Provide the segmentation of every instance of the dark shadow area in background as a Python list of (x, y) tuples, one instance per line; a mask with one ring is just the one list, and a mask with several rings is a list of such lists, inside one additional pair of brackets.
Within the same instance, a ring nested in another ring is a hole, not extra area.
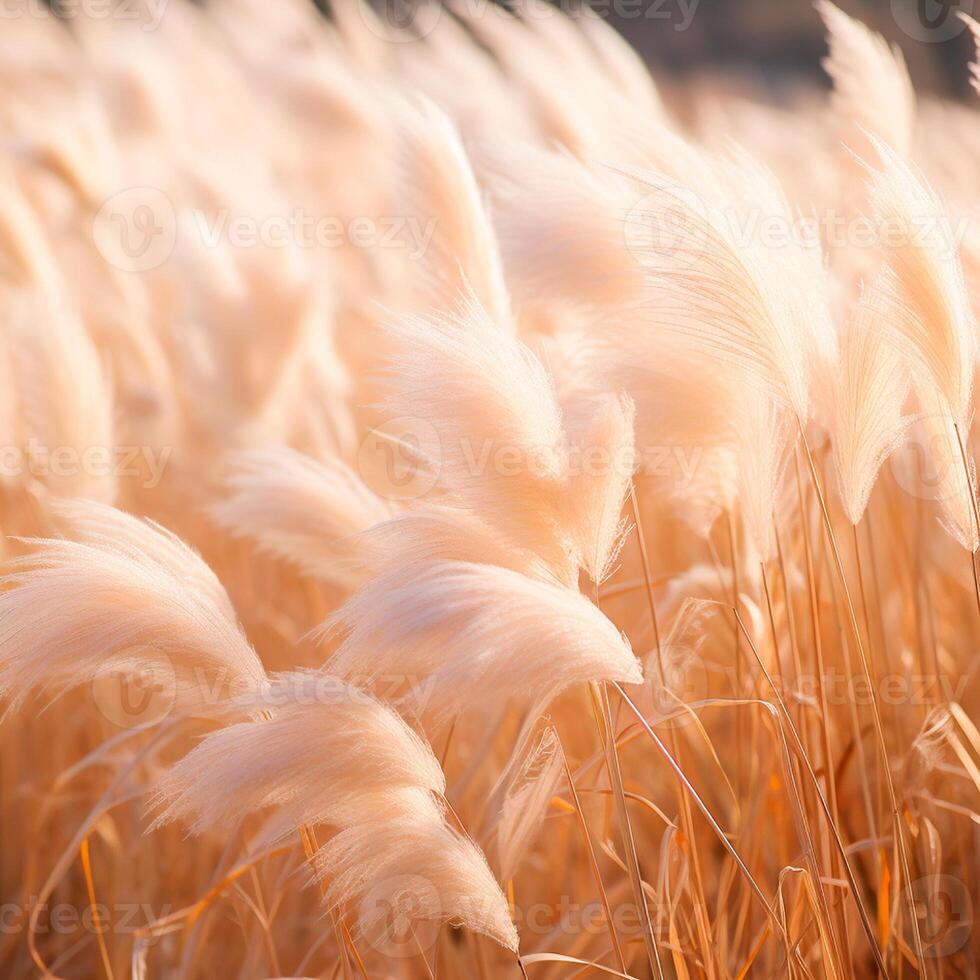
[[(820, 62), (827, 52), (825, 27), (811, 0), (551, 0), (557, 6), (568, 11), (583, 2), (625, 36), (667, 88), (682, 88), (686, 77), (742, 79), (777, 103), (789, 98), (797, 84), (829, 84)], [(974, 44), (958, 13), (962, 11), (980, 18), (980, 0), (837, 0), (837, 6), (899, 46), (907, 62), (916, 91), (960, 98), (976, 98), (969, 85), (967, 63), (973, 58)], [(360, 0), (369, 3), (393, 23), (411, 24), (411, 8), (419, 0)], [(502, 3), (504, 7), (520, 7), (520, 0), (455, 0), (464, 4)], [(309, 0), (329, 17), (330, 0)], [(60, 0), (44, 0), (57, 12)], [(191, 0), (206, 8), (208, 0)]]
[[(786, 82), (795, 75), (802, 82), (828, 84), (819, 62), (827, 53), (824, 25), (811, 0), (591, 0), (590, 5), (626, 36), (657, 72), (676, 77), (691, 73), (735, 72), (765, 86), (777, 101)], [(903, 50), (916, 90), (964, 98), (970, 94), (967, 64), (973, 56), (973, 41), (957, 11), (980, 15), (980, 0), (838, 0), (837, 6), (875, 30)]]
[[(555, 5), (569, 11), (583, 2), (625, 36), (650, 66), (657, 79), (669, 89), (680, 89), (692, 75), (712, 79), (722, 76), (730, 83), (741, 77), (758, 93), (760, 88), (776, 103), (790, 99), (797, 83), (829, 85), (820, 63), (827, 52), (825, 27), (811, 0), (550, 0)], [(972, 37), (957, 12), (980, 14), (980, 0), (837, 0), (837, 5), (899, 47), (906, 58), (916, 91), (960, 98), (977, 98), (969, 87), (967, 64), (973, 56)], [(412, 21), (411, 8), (419, 0), (364, 0), (380, 11), (382, 18), (405, 25)], [(497, 2), (510, 9), (519, 8), (522, 0), (452, 0), (456, 3), (478, 5)], [(326, 13), (331, 0), (310, 0)]]

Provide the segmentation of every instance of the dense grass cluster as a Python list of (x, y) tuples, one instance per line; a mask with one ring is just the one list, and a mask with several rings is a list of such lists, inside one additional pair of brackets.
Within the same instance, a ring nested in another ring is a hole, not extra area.
[(832, 94), (795, 90), (780, 107), (697, 81), (664, 97), (634, 52), (597, 16), (544, 5), (420, 4), (405, 23), (388, 23), (359, 0), (337, 0), (328, 18), (304, 0), (172, 0), (108, 18), (11, 3), (0, 41), (0, 698), (0, 974), (7, 977), (637, 978), (974, 978), (980, 975), (980, 686), (980, 540), (974, 416), (980, 289), (978, 108), (917, 99), (900, 53), (824, 0)]

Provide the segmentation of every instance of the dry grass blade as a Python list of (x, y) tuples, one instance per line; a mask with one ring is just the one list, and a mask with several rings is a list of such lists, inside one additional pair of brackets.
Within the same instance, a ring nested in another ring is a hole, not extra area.
[[(139, 1), (100, 17), (90, 4), (0, 3), (0, 578), (0, 977), (311, 977), (383, 980), (611, 977), (704, 980), (974, 977), (980, 835), (980, 515), (974, 418), (979, 336), (980, 27), (972, 18), (903, 9), (862, 24), (829, 0), (787, 0), (765, 31), (746, 19), (734, 58), (725, 4), (651, 3), (638, 20), (532, 0), (510, 5), (424, 0), (392, 13), (359, 0)], [(777, 35), (786, 51), (772, 63), (763, 52)], [(649, 14), (673, 27), (647, 39)]]

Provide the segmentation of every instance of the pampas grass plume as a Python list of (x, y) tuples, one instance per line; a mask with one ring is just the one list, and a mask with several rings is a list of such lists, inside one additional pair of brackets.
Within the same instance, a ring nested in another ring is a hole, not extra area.
[(208, 688), (200, 671), (216, 671), (231, 690), (239, 692), (262, 689), (266, 673), (241, 631), (221, 586), (200, 559), (163, 530), (102, 505), (78, 501), (55, 508), (70, 521), (77, 516), (82, 524), (82, 540), (34, 539), (32, 553), (7, 563), (0, 594), (0, 692), (16, 704), (34, 690), (56, 695), (90, 681), (113, 664), (123, 670), (148, 669), (174, 675), (175, 693), (192, 709), (209, 710)]
[(236, 700), (230, 707), (253, 718), (228, 725), (208, 736), (164, 775), (155, 790), (156, 826), (180, 819), (196, 834), (230, 824), (255, 811), (275, 807), (287, 833), (305, 824), (346, 823), (367, 817), (380, 808), (388, 809), (387, 795), (408, 787), (440, 795), (445, 791), (445, 777), (430, 749), (394, 711), (363, 691), (329, 675), (310, 671), (275, 674), (266, 689)]
[[(282, 977), (531, 980), (599, 974), (638, 978), (977, 976), (977, 833), (980, 585), (974, 419), (980, 252), (969, 233), (980, 186), (980, 107), (936, 88), (917, 100), (901, 51), (826, 0), (803, 22), (826, 27), (829, 89), (795, 70), (782, 63), (734, 78), (723, 64), (679, 76), (662, 60), (663, 85), (599, 11), (535, 0), (511, 4), (421, 0), (390, 17), (358, 0), (138, 2), (99, 18), (90, 4), (6, 3), (0, 46), (0, 968), (2, 977)], [(694, 49), (725, 15), (695, 2), (673, 4), (670, 43)], [(962, 53), (962, 76), (980, 93), (976, 51), (954, 42), (919, 45), (911, 69)], [(926, 33), (980, 39), (969, 17)], [(919, 29), (893, 4), (897, 28)]]
[(890, 45), (880, 36), (827, 0), (818, 0), (816, 6), (827, 27), (830, 52), (823, 65), (834, 84), (833, 104), (837, 117), (847, 125), (847, 142), (851, 149), (863, 156), (868, 146), (868, 134), (905, 154), (910, 149), (915, 113), (915, 94), (901, 50)]
[(264, 449), (244, 451), (229, 457), (230, 472), (225, 481), (231, 494), (210, 509), (212, 518), (236, 537), (252, 539), (260, 550), (288, 561), (314, 577), (351, 589), (368, 577), (357, 539), (359, 533), (392, 517), (393, 505), (376, 495), (352, 469), (336, 457), (317, 460), (288, 447), (272, 446)]
[(542, 708), (568, 686), (586, 681), (613, 680), (633, 684), (642, 681), (642, 672), (624, 636), (585, 598), (571, 590), (531, 579), (508, 569), (466, 562), (441, 561), (395, 572), (368, 584), (346, 602), (322, 629), (323, 635), (338, 635), (343, 639), (328, 667), (340, 676), (375, 677), (382, 674), (410, 679), (416, 687), (408, 704), (438, 725), (465, 711), (499, 712), (513, 697)]
[(882, 305), (879, 288), (872, 286), (864, 293), (845, 332), (835, 405), (834, 452), (841, 493), (847, 515), (853, 524), (858, 524), (865, 510), (880, 467), (899, 445), (907, 427), (902, 412), (908, 390), (908, 371), (905, 361), (881, 320), (888, 314), (887, 305)]

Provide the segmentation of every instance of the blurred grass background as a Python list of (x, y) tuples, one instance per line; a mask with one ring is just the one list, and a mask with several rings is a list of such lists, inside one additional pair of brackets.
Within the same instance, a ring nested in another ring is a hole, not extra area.
[[(668, 76), (681, 79), (692, 74), (738, 76), (754, 86), (764, 86), (775, 102), (787, 97), (797, 82), (828, 84), (819, 62), (826, 53), (825, 28), (811, 0), (589, 0), (591, 6), (627, 37), (651, 65), (658, 78)], [(916, 90), (963, 98), (971, 97), (966, 66), (973, 53), (972, 40), (956, 12), (980, 14), (980, 1), (971, 0), (838, 0), (837, 5), (875, 30), (903, 50)]]

